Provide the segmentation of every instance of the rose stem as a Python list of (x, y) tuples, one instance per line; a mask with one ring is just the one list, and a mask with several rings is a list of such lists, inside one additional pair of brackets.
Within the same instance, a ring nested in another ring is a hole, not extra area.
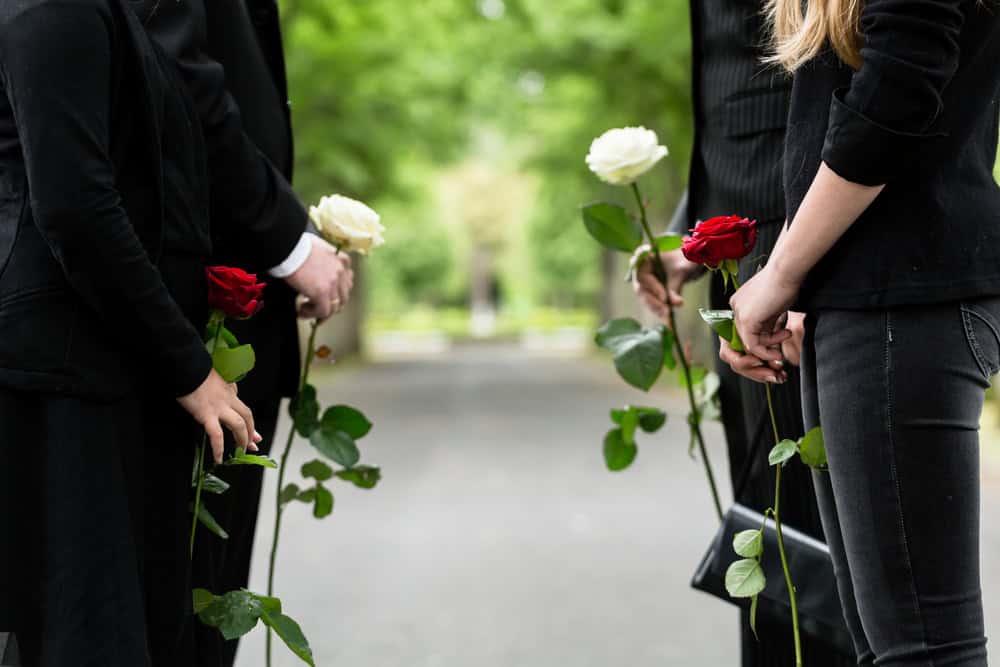
[[(796, 667), (801, 667), (802, 663), (801, 647), (796, 592), (791, 577), (783, 540), (782, 526), (780, 516), (780, 492), (783, 463), (779, 463), (776, 467), (775, 496), (773, 514), (780, 558), (788, 592), (792, 616), (793, 634), (795, 651)], [(765, 384), (767, 403), (776, 445), (780, 441), (773, 403), (772, 394), (770, 385)]]
[[(204, 457), (207, 439), (207, 432), (205, 432), (201, 442), (196, 452), (196, 489), (194, 503), (194, 510), (190, 534), (189, 547), (189, 558), (193, 558), (193, 551), (197, 526), (199, 519), (200, 504), (204, 474)], [(224, 322), (224, 318), (213, 312), (213, 318), (218, 320), (212, 344), (211, 354), (213, 357), (219, 340)]]
[[(293, 415), (293, 421), (291, 425), (279, 466), (276, 496), (276, 511), (269, 562), (267, 596), (273, 597), (274, 580), (276, 560), (283, 509), (281, 497), (287, 465), (296, 430)], [(314, 355), (316, 337), (319, 326), (318, 320), (313, 320), (304, 363), (300, 379), (296, 400), (300, 400), (304, 389), (308, 382), (308, 375)], [(272, 641), (272, 631), (268, 626), (266, 638), (266, 666), (271, 667)]]
[(669, 325), (673, 334), (675, 348), (683, 370), (690, 408), (692, 414), (689, 425), (698, 445), (717, 515), (720, 521), (723, 519), (723, 512), (714, 476), (701, 429), (701, 415), (696, 404), (690, 368), (681, 340), (676, 320), (674, 307), (669, 298), (668, 273), (657, 248), (656, 241), (649, 225), (646, 210), (637, 183), (633, 183), (631, 187), (639, 207), (642, 227), (648, 239), (654, 260), (653, 264), (654, 274), (668, 292), (666, 303), (669, 315)]

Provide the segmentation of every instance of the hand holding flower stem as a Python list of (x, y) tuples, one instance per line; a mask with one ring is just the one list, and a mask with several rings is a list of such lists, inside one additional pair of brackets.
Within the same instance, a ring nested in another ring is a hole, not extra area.
[[(691, 413), (690, 427), (699, 449), (716, 512), (720, 522), (723, 518), (723, 511), (712, 467), (708, 455), (701, 428), (701, 414), (694, 395), (694, 385), (688, 360), (679, 336), (674, 306), (668, 293), (666, 301), (670, 328), (674, 335), (674, 344), (676, 351), (676, 356), (680, 362), (685, 381)], [(656, 239), (650, 227), (645, 205), (637, 183), (633, 182), (631, 187), (640, 211), (640, 221), (650, 247), (654, 249), (652, 253), (654, 274), (667, 290), (668, 273), (659, 252), (655, 250), (657, 246)]]
[[(310, 207), (309, 216), (321, 238), (331, 246), (334, 256), (339, 256), (349, 263), (349, 251), (365, 256), (372, 250), (384, 244), (385, 227), (381, 223), (379, 214), (363, 203), (340, 195), (323, 196), (318, 205)], [(315, 318), (311, 321), (308, 341), (297, 393), (292, 406), (293, 419), (279, 463), (278, 480), (275, 499), (275, 516), (269, 560), (267, 596), (273, 595), (278, 551), (283, 513), (287, 504), (282, 495), (286, 488), (285, 481), (290, 455), (298, 427), (297, 407), (304, 400), (309, 378), (309, 372), (316, 354), (316, 339), (318, 330), (325, 318)], [(266, 639), (266, 666), (270, 667), (272, 663), (272, 634), (269, 627)], [(338, 306), (343, 306), (353, 285), (351, 280), (337, 299)]]
[[(197, 526), (199, 521), (199, 515), (201, 508), (201, 499), (204, 475), (204, 463), (205, 451), (209, 433), (205, 432), (196, 451), (196, 468), (195, 475), (196, 485), (189, 545), (189, 558), (193, 558), (193, 551)], [(215, 324), (215, 334), (210, 343), (210, 354), (214, 355), (220, 339), (224, 320), (220, 316)]]

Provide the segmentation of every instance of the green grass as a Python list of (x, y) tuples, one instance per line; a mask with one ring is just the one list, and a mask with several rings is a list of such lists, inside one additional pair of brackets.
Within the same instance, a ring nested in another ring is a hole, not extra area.
[[(366, 333), (370, 335), (389, 332), (425, 333), (436, 332), (443, 333), (453, 339), (470, 338), (470, 311), (460, 308), (433, 308), (425, 306), (416, 306), (398, 314), (372, 314), (366, 322)], [(495, 337), (515, 336), (527, 331), (553, 332), (565, 328), (577, 328), (592, 329), (597, 326), (597, 317), (591, 310), (577, 309), (536, 308), (524, 311), (501, 311), (497, 317)]]

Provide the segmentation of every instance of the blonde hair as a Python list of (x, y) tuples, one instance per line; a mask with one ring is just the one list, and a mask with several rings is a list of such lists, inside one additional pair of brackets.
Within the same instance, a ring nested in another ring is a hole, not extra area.
[(861, 39), (859, 23), (863, 0), (806, 0), (806, 9), (803, 13), (801, 0), (767, 0), (766, 12), (772, 35), (772, 49), (765, 62), (780, 65), (788, 71), (793, 72), (822, 51), (828, 42), (841, 60), (855, 69), (861, 68), (862, 60), (860, 52)]

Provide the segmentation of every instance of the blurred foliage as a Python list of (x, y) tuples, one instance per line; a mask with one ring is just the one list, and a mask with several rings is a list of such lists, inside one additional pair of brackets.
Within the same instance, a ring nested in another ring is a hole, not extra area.
[[(621, 197), (621, 192), (605, 190), (587, 171), (583, 160), (592, 139), (609, 127), (641, 123), (658, 131), (675, 156), (644, 185), (663, 216), (681, 188), (691, 140), (687, 3), (662, 3), (651, 0), (429, 0), (405, 4), (395, 0), (282, 0), (282, 10), (297, 143), (296, 187), (308, 202), (335, 190), (368, 201), (380, 210), (389, 229), (385, 250), (372, 258), (375, 312), (397, 312), (415, 303), (455, 305), (466, 301), (471, 248), (486, 242), (497, 249), (497, 277), (506, 303), (593, 307), (602, 284), (598, 248), (585, 235), (576, 212), (580, 204), (598, 197)], [(462, 178), (473, 168), (491, 180)], [(463, 200), (477, 205), (448, 205)]]
[(666, 220), (685, 180), (692, 134), (688, 3), (639, 0), (424, 0), (416, 4), (389, 0), (281, 0), (297, 143), (296, 187), (308, 202), (334, 190), (370, 202), (383, 214), (389, 243), (370, 260), (374, 313), (398, 317), (415, 303), (447, 308), (467, 303), (474, 248), (490, 247), (505, 307), (594, 308), (605, 279), (598, 248), (585, 234), (576, 209), (582, 204), (599, 198), (629, 203), (627, 191), (602, 186), (587, 170), (583, 160), (592, 139), (610, 127), (641, 124), (656, 130), (672, 155), (642, 183), (656, 221)]

